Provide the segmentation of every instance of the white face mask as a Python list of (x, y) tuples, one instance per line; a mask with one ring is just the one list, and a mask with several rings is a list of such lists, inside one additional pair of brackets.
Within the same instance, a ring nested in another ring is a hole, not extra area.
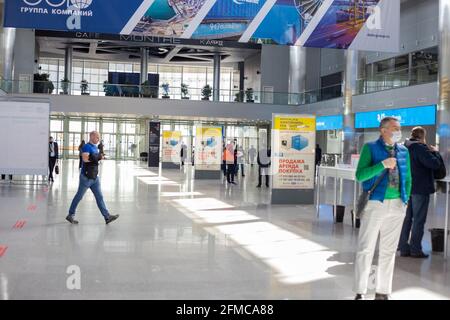
[(394, 133), (393, 131), (392, 141), (395, 143), (397, 143), (401, 141), (402, 137), (402, 132), (400, 131), (395, 131)]

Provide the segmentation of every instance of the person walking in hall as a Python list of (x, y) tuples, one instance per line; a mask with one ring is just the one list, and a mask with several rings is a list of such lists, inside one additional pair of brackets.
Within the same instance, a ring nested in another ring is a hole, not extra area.
[[(101, 140), (99, 145), (98, 146), (99, 152), (103, 159), (107, 158), (105, 157), (104, 146), (103, 140)], [(132, 149), (133, 149), (133, 145), (132, 144)], [(133, 150), (131, 151), (135, 152)]]
[(257, 155), (257, 153), (255, 148), (252, 144), (251, 147), (248, 152), (249, 160), (250, 163), (253, 168), (254, 162), (255, 164), (255, 159)]
[(322, 150), (319, 145), (320, 144), (316, 144), (315, 153), (315, 166), (318, 167), (316, 166), (320, 165), (322, 158)]
[[(242, 146), (239, 146), (237, 149), (236, 153), (237, 155), (237, 167), (239, 167), (240, 165), (241, 173), (242, 177), (245, 177), (244, 166), (245, 161), (245, 157), (244, 150)], [(239, 171), (238, 169), (237, 171)]]
[(226, 147), (225, 154), (224, 154), (227, 167), (227, 180), (228, 184), (236, 184), (234, 181), (236, 160), (236, 155), (234, 145), (232, 142), (228, 143)]
[(226, 155), (227, 149), (225, 144), (223, 144), (222, 162), (222, 170), (225, 178), (226, 176), (227, 178), (227, 168)]
[(425, 258), (429, 256), (423, 252), (421, 243), (424, 233), (424, 228), (427, 216), (430, 198), (430, 195), (436, 192), (435, 187), (434, 170), (438, 170), (442, 164), (440, 155), (436, 147), (426, 145), (426, 130), (420, 126), (412, 129), (410, 140), (406, 140), (405, 145), (409, 150), (411, 160), (412, 182), (412, 188), (411, 197), (408, 204), (406, 215), (403, 225), (399, 245), (400, 255), (404, 257)]
[[(1, 180), (6, 180), (6, 175), (5, 174), (1, 174)], [(13, 179), (13, 175), (9, 174), (8, 177), (9, 175), (9, 180), (12, 181)]]
[(399, 121), (393, 117), (384, 117), (380, 123), (380, 138), (363, 146), (356, 173), (357, 180), (363, 183), (363, 188), (366, 193), (374, 187), (376, 188), (370, 194), (369, 200), (362, 213), (355, 263), (354, 291), (356, 292), (355, 300), (362, 300), (368, 289), (369, 276), (377, 240), (380, 239), (375, 300), (388, 300), (392, 290), (392, 283), (397, 246), (406, 212), (406, 206), (410, 196), (412, 184), (411, 170), (409, 153), (407, 148), (399, 144), (401, 137), (401, 129)]
[(54, 169), (59, 157), (59, 148), (57, 142), (55, 142), (53, 137), (51, 135), (49, 138), (49, 175), (48, 180), (52, 182), (54, 181), (53, 173)]
[(69, 210), (69, 214), (66, 218), (66, 220), (73, 224), (78, 224), (78, 221), (74, 219), (77, 207), (79, 203), (88, 189), (91, 189), (95, 197), (97, 205), (107, 224), (117, 219), (120, 215), (111, 215), (106, 208), (101, 190), (100, 179), (98, 176), (98, 171), (99, 163), (103, 158), (97, 146), (100, 140), (100, 134), (96, 131), (90, 132), (90, 141), (82, 148), (82, 161), (83, 159), (82, 168), (80, 174), (78, 190), (73, 200)]
[(183, 167), (187, 158), (187, 147), (185, 143), (184, 142), (183, 140), (180, 150), (180, 154), (181, 164)]
[(270, 187), (269, 180), (269, 168), (271, 164), (271, 148), (267, 149), (263, 148), (259, 150), (257, 157), (257, 161), (259, 168), (259, 176), (257, 188), (261, 188), (262, 182), (262, 177), (265, 176), (266, 186), (266, 187)]
[(84, 139), (83, 141), (82, 139), (81, 143), (78, 148), (79, 154), (79, 169), (83, 168), (82, 167), (82, 150), (85, 144), (86, 144)]

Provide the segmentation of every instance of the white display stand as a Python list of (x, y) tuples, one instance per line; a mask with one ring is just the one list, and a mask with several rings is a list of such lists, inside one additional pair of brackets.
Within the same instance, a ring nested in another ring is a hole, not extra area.
[(37, 175), (48, 176), (48, 156), (49, 120), (50, 110), (49, 103), (34, 102), (0, 101), (0, 135), (3, 139), (2, 151), (0, 157), (0, 174), (15, 175)]

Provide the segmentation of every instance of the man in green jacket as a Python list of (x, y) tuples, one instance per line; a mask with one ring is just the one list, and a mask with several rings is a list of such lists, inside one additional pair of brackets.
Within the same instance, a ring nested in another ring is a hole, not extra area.
[(370, 196), (368, 203), (362, 214), (355, 264), (355, 277), (354, 290), (356, 294), (355, 300), (361, 300), (367, 292), (370, 271), (377, 241), (380, 236), (378, 264), (376, 279), (376, 300), (387, 300), (392, 291), (392, 282), (396, 253), (402, 227), (406, 212), (406, 208), (411, 192), (412, 183), (409, 153), (407, 147), (397, 144), (401, 139), (401, 128), (397, 118), (387, 117), (380, 121), (380, 138), (376, 141), (365, 144), (362, 150), (356, 173), (357, 180), (362, 182), (364, 191), (371, 190), (380, 176), (383, 177)]

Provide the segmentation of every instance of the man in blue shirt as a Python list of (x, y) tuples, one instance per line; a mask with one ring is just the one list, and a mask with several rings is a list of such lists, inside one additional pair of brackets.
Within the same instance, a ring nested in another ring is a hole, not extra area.
[(82, 166), (80, 174), (80, 179), (78, 191), (73, 200), (69, 210), (69, 214), (66, 218), (66, 220), (73, 224), (78, 224), (78, 221), (74, 219), (77, 206), (82, 199), (87, 189), (91, 189), (95, 197), (98, 206), (107, 224), (117, 219), (120, 215), (111, 215), (108, 211), (104, 202), (100, 184), (100, 180), (98, 176), (98, 169), (99, 161), (103, 159), (97, 146), (100, 140), (100, 136), (98, 132), (94, 131), (90, 133), (90, 140), (82, 149)]

